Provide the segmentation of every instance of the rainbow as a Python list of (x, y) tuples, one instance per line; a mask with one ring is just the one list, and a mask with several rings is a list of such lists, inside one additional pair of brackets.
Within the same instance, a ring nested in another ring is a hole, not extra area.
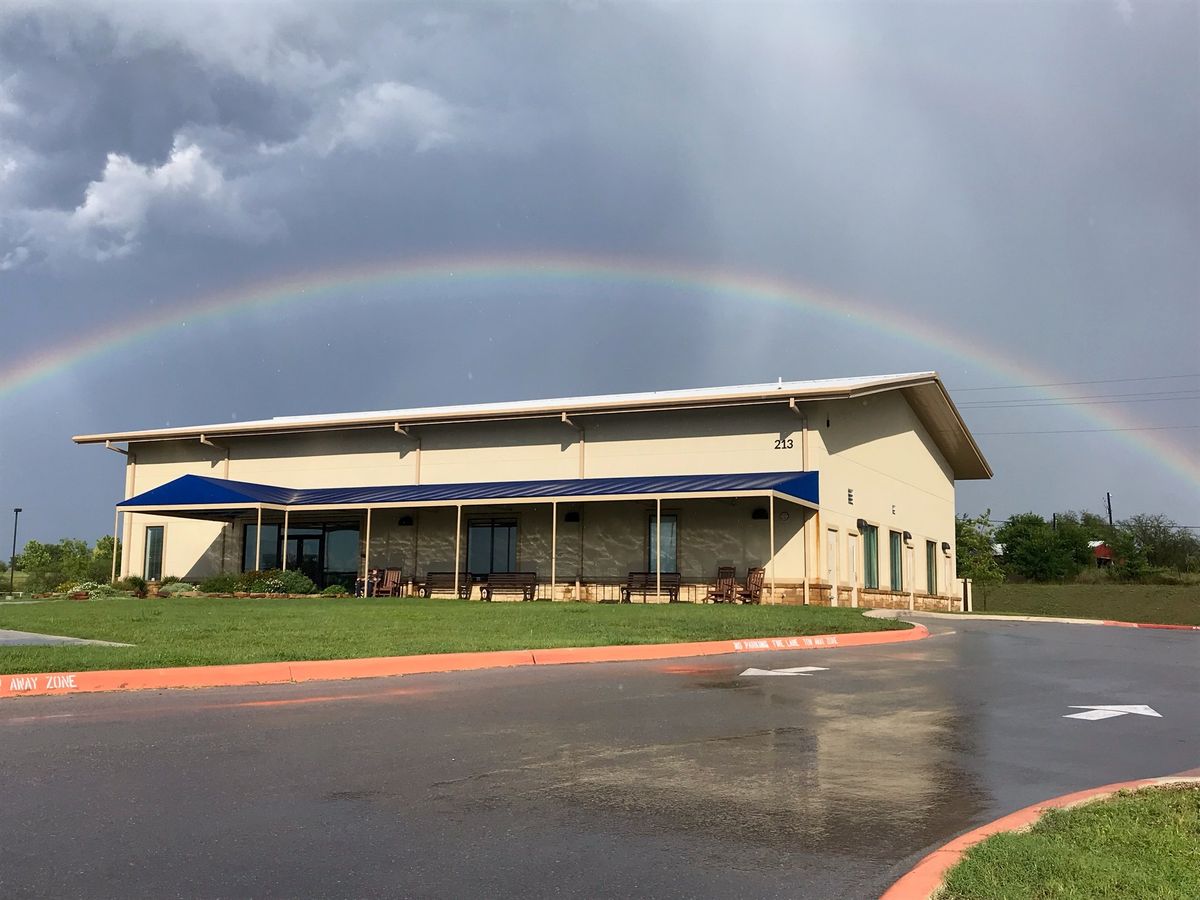
[[(93, 360), (147, 342), (172, 329), (280, 307), (301, 307), (350, 290), (373, 288), (404, 288), (451, 284), (492, 285), (503, 282), (568, 282), (684, 290), (699, 296), (725, 296), (788, 307), (929, 348), (1010, 383), (1064, 382), (1058, 373), (1030, 366), (1010, 355), (981, 345), (977, 338), (954, 334), (933, 320), (906, 315), (903, 311), (782, 279), (696, 265), (580, 255), (475, 255), (407, 261), (388, 261), (295, 273), (207, 295), (68, 340), (0, 369), (0, 399)], [(1155, 432), (1138, 429), (1139, 422), (1116, 410), (1098, 410), (1080, 405), (1073, 410), (1195, 484), (1200, 486), (1200, 460)], [(1049, 397), (1052, 392), (1038, 388), (1037, 393)]]

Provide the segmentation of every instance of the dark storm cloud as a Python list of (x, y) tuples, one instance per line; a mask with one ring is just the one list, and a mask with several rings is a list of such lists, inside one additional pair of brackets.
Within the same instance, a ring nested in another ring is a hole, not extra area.
[[(12, 329), (41, 335), (137, 317), (183, 300), (292, 272), (378, 260), (483, 253), (570, 251), (698, 263), (766, 273), (872, 299), (954, 338), (952, 348), (932, 348), (725, 297), (682, 298), (628, 286), (495, 295), (509, 312), (462, 314), (476, 298), (432, 291), (399, 313), (377, 305), (359, 329), (436, 330), (456, 321), (466, 343), (531, 336), (547, 350), (519, 366), (501, 357), (484, 385), (458, 367), (442, 381), (411, 376), (445, 361), (408, 344), (403, 360), (361, 358), (336, 313), (240, 323), (204, 350), (235, 370), (270, 356), (236, 411), (208, 379), (152, 356), (165, 372), (145, 385), (129, 371), (101, 391), (81, 379), (77, 390), (106, 398), (70, 411), (108, 424), (157, 425), (164, 409), (190, 420), (375, 406), (458, 401), (533, 395), (938, 367), (959, 383), (995, 384), (1001, 376), (957, 359), (977, 345), (1014, 363), (1086, 379), (1193, 371), (1200, 270), (1200, 78), (1195, 4), (672, 4), (114, 3), (21, 3), (0, 6), (0, 304)], [(1148, 506), (1180, 502), (1166, 472), (1108, 442), (1050, 487), (1031, 450), (986, 446), (1006, 481), (978, 500), (1006, 510), (1052, 503), (1068, 507), (1115, 465), (1129, 465)], [(1079, 417), (1020, 411), (977, 414), (976, 430), (1097, 426)], [(322, 353), (354, 359), (345, 383), (317, 381), (299, 393), (285, 386)], [(1129, 414), (1149, 424), (1197, 424), (1194, 403), (1131, 405)], [(674, 337), (677, 350), (619, 349), (650, 326)], [(742, 350), (715, 361), (702, 348), (731, 341)]]

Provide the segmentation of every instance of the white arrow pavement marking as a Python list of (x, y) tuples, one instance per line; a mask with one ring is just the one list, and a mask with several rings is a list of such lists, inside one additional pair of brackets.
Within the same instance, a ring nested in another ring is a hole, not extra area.
[(1083, 712), (1065, 715), (1062, 717), (1094, 721), (1131, 714), (1155, 717), (1163, 716), (1148, 705), (1111, 705), (1079, 706), (1073, 705), (1069, 708), (1087, 710)]
[(805, 666), (772, 670), (753, 668), (749, 668), (743, 672), (739, 677), (744, 676), (784, 676), (811, 675), (815, 672), (820, 671), (828, 671), (827, 667)]

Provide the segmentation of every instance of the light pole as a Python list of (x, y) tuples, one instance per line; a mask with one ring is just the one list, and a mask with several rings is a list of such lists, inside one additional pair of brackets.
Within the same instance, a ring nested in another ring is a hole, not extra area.
[(13, 591), (15, 574), (15, 555), (17, 539), (17, 525), (22, 508), (14, 508), (14, 522), (13, 535), (12, 552), (10, 558), (10, 595)]

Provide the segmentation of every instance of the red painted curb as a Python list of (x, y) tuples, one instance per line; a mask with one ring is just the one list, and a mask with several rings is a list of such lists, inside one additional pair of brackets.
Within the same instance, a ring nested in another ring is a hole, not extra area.
[(422, 674), (516, 666), (646, 660), (778, 650), (828, 649), (912, 641), (926, 638), (930, 632), (922, 625), (907, 630), (797, 637), (761, 638), (688, 643), (498, 651), (336, 660), (280, 662), (172, 668), (7, 675), (0, 675), (0, 698), (111, 691), (238, 686)]
[(1112, 620), (1104, 620), (1102, 624), (1108, 626), (1140, 628), (1167, 630), (1196, 631), (1200, 631), (1200, 626), (1172, 624), (1135, 623)]
[(969, 848), (996, 833), (1024, 829), (1036, 822), (1046, 810), (1071, 807), (1114, 794), (1120, 791), (1164, 784), (1196, 782), (1200, 779), (1191, 776), (1197, 769), (1179, 775), (1137, 780), (1111, 784), (1056, 797), (1027, 807), (963, 834), (925, 856), (916, 866), (898, 880), (881, 896), (880, 900), (930, 900), (941, 886), (946, 874), (961, 858)]

